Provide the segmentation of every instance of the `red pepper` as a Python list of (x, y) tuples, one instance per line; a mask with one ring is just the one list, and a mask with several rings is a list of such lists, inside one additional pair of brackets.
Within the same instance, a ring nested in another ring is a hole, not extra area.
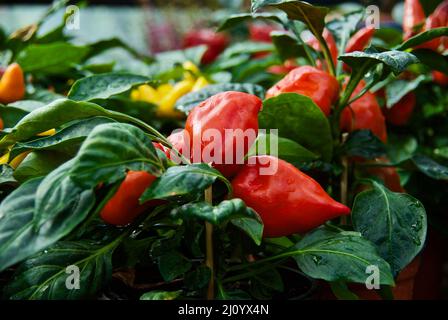
[[(404, 188), (401, 185), (400, 176), (399, 176), (395, 167), (371, 167), (366, 171), (370, 174), (380, 179), (388, 189), (394, 192), (403, 193), (405, 192)], [(374, 161), (374, 162), (386, 163), (390, 161), (385, 157), (379, 158)]]
[[(234, 196), (241, 199), (259, 214), (264, 224), (264, 237), (277, 237), (286, 236), (296, 233), (304, 233), (322, 224), (328, 220), (344, 215), (350, 215), (350, 209), (344, 205), (333, 200), (316, 181), (285, 161), (271, 156), (250, 157), (249, 161), (254, 160), (254, 164), (246, 164), (232, 181)], [(272, 174), (261, 175), (261, 170), (270, 167), (274, 169)]]
[(347, 44), (346, 51), (346, 53), (350, 53), (356, 51), (361, 51), (365, 49), (367, 47), (371, 40), (375, 32), (375, 28), (371, 27), (365, 27), (356, 32), (351, 38)]
[(148, 208), (155, 204), (151, 201), (142, 205), (139, 204), (139, 198), (143, 193), (152, 183), (157, 178), (145, 171), (129, 171), (127, 175), (112, 198), (107, 203), (101, 211), (100, 215), (104, 221), (110, 224), (122, 226), (129, 224), (138, 216)]
[(403, 18), (403, 25), (404, 39), (406, 40), (419, 33), (423, 26), (426, 17), (423, 9), (421, 5), (419, 0), (405, 0)]
[(411, 117), (416, 104), (416, 95), (412, 92), (406, 95), (398, 102), (389, 109), (384, 107), (384, 114), (388, 122), (394, 125), (398, 126), (402, 126), (406, 125)]
[(225, 49), (229, 43), (229, 39), (226, 35), (221, 33), (217, 33), (211, 29), (200, 29), (198, 30), (194, 30), (186, 34), (184, 38), (184, 42), (183, 47), (186, 48), (202, 45), (207, 45), (208, 47), (207, 51), (204, 54), (201, 62), (204, 64), (208, 64), (214, 61)]
[(336, 78), (325, 72), (316, 68), (309, 66), (302, 66), (293, 70), (274, 86), (268, 90), (266, 97), (267, 98), (273, 97), (283, 93), (298, 93), (310, 97), (323, 112), (327, 116), (330, 114), (332, 105), (336, 102), (339, 92), (339, 84)]
[[(212, 161), (214, 167), (227, 177), (233, 176), (242, 165), (242, 161), (249, 148), (255, 140), (258, 133), (258, 114), (262, 107), (262, 102), (257, 96), (245, 93), (229, 91), (220, 93), (211, 97), (200, 104), (193, 109), (188, 116), (185, 130), (189, 133), (191, 156), (193, 162), (210, 162), (209, 159), (204, 159), (204, 156), (211, 156), (218, 161)], [(203, 134), (214, 134), (214, 132), (220, 135), (220, 140), (215, 141), (213, 136), (208, 138)], [(235, 130), (233, 136), (226, 137), (226, 129)], [(244, 141), (241, 146), (237, 147), (238, 141)], [(237, 159), (237, 153), (242, 157)], [(239, 151), (244, 151), (241, 155)], [(247, 133), (246, 138), (243, 135)]]
[(448, 75), (445, 74), (441, 72), (437, 71), (433, 71), (432, 73), (433, 79), (434, 82), (441, 86), (447, 86), (448, 84)]
[[(340, 121), (340, 126), (343, 131), (351, 132), (356, 130), (369, 129), (383, 142), (387, 142), (387, 130), (384, 116), (374, 94), (368, 92), (355, 101), (349, 106), (348, 106), (343, 110)], [(352, 98), (362, 91), (365, 86), (365, 82), (363, 80), (352, 93)]]
[(278, 30), (279, 29), (274, 26), (266, 24), (250, 24), (249, 26), (249, 30), (250, 40), (257, 42), (263, 42), (270, 43), (272, 42), (271, 35), (270, 37), (271, 32)]
[[(337, 65), (338, 59), (338, 50), (336, 42), (333, 35), (328, 29), (324, 29), (322, 35), (329, 49), (333, 62), (334, 65)], [(322, 51), (320, 44), (314, 36), (308, 40), (307, 44), (317, 51)], [(319, 69), (323, 69), (322, 66), (322, 62), (318, 60), (317, 66)]]
[[(444, 27), (448, 27), (448, 0), (446, 0), (440, 4), (432, 14), (427, 18), (425, 26), (425, 30), (430, 30), (436, 28)], [(443, 46), (442, 50), (448, 47), (448, 37), (441, 37), (432, 40), (424, 44), (420, 47), (431, 49), (437, 51), (442, 44)]]
[(298, 67), (298, 66), (293, 59), (285, 61), (283, 65), (275, 65), (268, 68), (267, 71), (270, 73), (280, 75), (285, 75), (291, 71)]

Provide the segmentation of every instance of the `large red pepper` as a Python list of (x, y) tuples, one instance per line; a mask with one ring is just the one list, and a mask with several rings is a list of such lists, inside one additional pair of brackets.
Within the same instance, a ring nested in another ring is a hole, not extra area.
[[(328, 29), (324, 29), (322, 35), (329, 49), (331, 56), (334, 65), (337, 65), (338, 59), (338, 50), (336, 42), (333, 35)], [(307, 44), (317, 51), (322, 51), (322, 49), (318, 40), (313, 36), (313, 37), (308, 40)], [(322, 66), (322, 62), (318, 60), (317, 66), (319, 69), (323, 69)]]
[(347, 43), (346, 52), (346, 53), (350, 53), (356, 51), (361, 51), (368, 46), (375, 32), (375, 28), (371, 27), (365, 27), (356, 32)]
[[(248, 159), (256, 164), (246, 164), (232, 181), (234, 197), (242, 199), (245, 203), (259, 214), (264, 224), (264, 237), (272, 237), (287, 236), (296, 233), (303, 233), (319, 226), (328, 220), (341, 216), (350, 214), (350, 209), (344, 205), (333, 200), (316, 181), (285, 161), (271, 156), (259, 156)], [(261, 175), (262, 169), (272, 168), (272, 174)]]
[(100, 213), (101, 218), (106, 222), (110, 224), (122, 226), (129, 224), (149, 207), (155, 204), (150, 202), (142, 205), (139, 204), (139, 199), (143, 193), (152, 183), (157, 178), (145, 171), (129, 171), (113, 197), (109, 200)]
[(406, 125), (411, 117), (416, 104), (416, 95), (412, 92), (406, 95), (398, 102), (390, 108), (384, 108), (384, 114), (388, 122), (392, 124), (397, 126), (401, 126)]
[(332, 105), (336, 102), (339, 92), (339, 85), (337, 79), (326, 72), (310, 66), (302, 66), (293, 70), (274, 86), (267, 91), (266, 98), (273, 97), (283, 93), (298, 93), (310, 97), (323, 112), (327, 116), (330, 114)]
[(403, 25), (404, 39), (406, 40), (415, 35), (419, 33), (422, 28), (426, 18), (424, 11), (419, 0), (405, 0), (403, 18)]
[[(212, 161), (214, 167), (227, 177), (233, 176), (238, 170), (242, 164), (242, 160), (252, 144), (255, 140), (258, 133), (258, 114), (262, 107), (262, 102), (257, 96), (245, 93), (229, 91), (220, 93), (211, 97), (200, 104), (193, 109), (188, 116), (185, 128), (189, 135), (190, 141), (190, 156), (194, 162), (211, 162), (203, 157), (210, 156), (218, 161)], [(213, 136), (215, 133), (220, 135), (220, 139), (216, 141)], [(208, 134), (212, 135), (207, 138)]]
[(183, 47), (186, 48), (202, 45), (207, 45), (208, 47), (202, 58), (202, 63), (207, 64), (211, 63), (223, 52), (229, 43), (229, 39), (226, 35), (221, 33), (217, 33), (211, 29), (200, 29), (198, 30), (194, 30), (190, 32), (185, 35), (184, 40)]
[[(357, 130), (367, 129), (372, 131), (382, 142), (387, 142), (387, 130), (384, 116), (374, 94), (367, 92), (363, 96), (352, 103), (343, 110), (340, 121), (340, 126), (343, 131), (351, 132)], [(353, 98), (361, 92), (365, 86), (365, 82), (363, 80), (353, 92), (352, 97)]]

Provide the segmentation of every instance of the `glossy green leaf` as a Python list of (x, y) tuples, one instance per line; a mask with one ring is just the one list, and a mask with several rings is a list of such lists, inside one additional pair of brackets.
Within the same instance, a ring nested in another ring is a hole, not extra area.
[(434, 70), (436, 70), (446, 74), (448, 74), (448, 56), (444, 55), (441, 54), (429, 49), (419, 49), (417, 50), (413, 50), (412, 53), (414, 55), (418, 58), (421, 64), (425, 65)]
[(69, 160), (70, 156), (53, 151), (37, 151), (31, 153), (27, 155), (14, 172), (14, 176), (18, 181), (23, 182), (37, 177), (41, 177), (46, 175), (61, 165), (65, 162)]
[(217, 84), (209, 85), (197, 91), (189, 93), (180, 98), (176, 103), (175, 108), (187, 114), (196, 106), (212, 96), (222, 92), (230, 91), (234, 91), (247, 93), (255, 95), (263, 99), (265, 94), (264, 88), (258, 85), (247, 83), (225, 83), (221, 84)]
[(129, 91), (132, 87), (146, 83), (150, 81), (150, 79), (143, 76), (125, 73), (108, 73), (104, 74), (98, 74), (82, 78), (76, 81), (73, 85), (68, 94), (68, 98), (77, 101), (91, 101), (97, 99), (106, 99), (112, 96), (120, 94)]
[(234, 226), (235, 226), (244, 232), (253, 240), (256, 245), (260, 245), (262, 241), (263, 230), (264, 228), (263, 224), (261, 220), (262, 219), (244, 218), (235, 218), (230, 221)]
[(422, 155), (416, 155), (412, 157), (413, 164), (417, 167), (420, 172), (433, 179), (438, 180), (448, 180), (448, 167), (445, 166), (438, 163), (432, 159), (426, 156)]
[(82, 145), (69, 171), (71, 177), (75, 183), (86, 188), (94, 188), (100, 183), (113, 183), (124, 178), (127, 170), (142, 171), (147, 171), (159, 176), (162, 169), (162, 163), (157, 154), (151, 140), (147, 137), (143, 131), (136, 127), (128, 124), (118, 123), (109, 123), (96, 126), (90, 133)]
[(183, 166), (174, 166), (169, 168), (157, 179), (150, 186), (143, 194), (140, 199), (141, 203), (156, 199), (170, 199), (174, 200), (183, 198), (194, 199), (218, 179), (224, 182), (231, 191), (231, 186), (227, 179), (222, 176), (220, 172), (203, 163), (202, 163)]
[(37, 73), (35, 72), (55, 74), (66, 71), (78, 64), (85, 58), (89, 51), (89, 48), (84, 46), (77, 46), (63, 42), (54, 42), (56, 43), (42, 44), (32, 44), (18, 54), (17, 61), (25, 72)]
[(191, 261), (179, 253), (175, 251), (171, 251), (164, 254), (160, 257), (158, 262), (159, 270), (162, 276), (165, 281), (169, 282), (173, 280), (182, 275), (191, 269), (192, 265)]
[(427, 227), (427, 220), (425, 210), (423, 206), (418, 200), (407, 194), (394, 193), (378, 183), (374, 182), (373, 189), (358, 194), (355, 199), (352, 212), (352, 219), (355, 230), (361, 233), (363, 237), (373, 242), (377, 247), (381, 256), (390, 264), (392, 272), (395, 275), (413, 260), (423, 247), (425, 242)]
[[(11, 299), (18, 300), (28, 299), (33, 300), (76, 300), (80, 299), (93, 298), (111, 278), (112, 274), (112, 254), (118, 241), (115, 241), (105, 246), (101, 246), (85, 240), (76, 242), (60, 242), (26, 261), (18, 268), (11, 281), (5, 288), (5, 295)], [(79, 275), (79, 282), (76, 281), (76, 271)]]
[(0, 104), (0, 118), (2, 119), (4, 128), (11, 128), (15, 126), (20, 120), (28, 114), (28, 112), (19, 108), (17, 108), (10, 106), (5, 106)]
[(386, 99), (387, 103), (386, 104), (387, 108), (391, 108), (403, 98), (407, 94), (414, 91), (421, 83), (428, 80), (425, 75), (421, 75), (416, 78), (410, 81), (401, 80), (397, 80), (392, 82), (386, 86)]
[(343, 147), (345, 153), (350, 156), (358, 156), (362, 157), (366, 159), (373, 159), (385, 155), (386, 151), (385, 145), (369, 130), (359, 130), (350, 134), (349, 138), (348, 138)]
[(304, 22), (313, 34), (322, 34), (323, 30), (325, 26), (325, 18), (329, 11), (329, 9), (324, 7), (315, 6), (308, 3), (304, 1), (288, 0), (252, 0), (251, 11), (255, 12), (261, 8), (266, 6), (273, 7), (279, 9), (283, 11), (287, 14), (288, 18), (292, 20), (298, 20)]
[(3, 186), (8, 185), (15, 186), (17, 183), (17, 181), (13, 174), (14, 174), (14, 169), (8, 165), (7, 164), (3, 164), (1, 165), (0, 166), (0, 186)]
[(217, 31), (224, 31), (232, 28), (244, 22), (245, 22), (257, 19), (263, 20), (267, 20), (281, 24), (286, 24), (286, 16), (282, 14), (274, 13), (240, 13), (238, 14), (233, 14), (228, 17), (222, 22)]
[(396, 50), (404, 50), (415, 47), (436, 38), (444, 36), (448, 36), (448, 27), (443, 27), (441, 28), (436, 28), (429, 30), (423, 32), (409, 39), (397, 47)]
[(304, 48), (305, 44), (300, 43), (297, 38), (289, 33), (285, 32), (273, 31), (271, 35), (272, 40), (277, 51), (281, 58), (285, 60), (292, 58), (302, 57), (306, 56), (306, 52)]
[(260, 128), (267, 129), (278, 129), (279, 136), (293, 140), (312, 152), (319, 155), (327, 162), (331, 159), (333, 150), (332, 149), (333, 144), (330, 126), (328, 120), (322, 112), (309, 97), (292, 93), (287, 93), (265, 100), (263, 104), (263, 108), (259, 115)]
[(334, 282), (335, 281), (344, 281), (360, 283), (364, 284), (370, 274), (366, 269), (370, 266), (376, 266), (379, 270), (379, 282), (383, 285), (394, 285), (394, 279), (389, 264), (379, 255), (375, 246), (370, 242), (362, 237), (358, 233), (350, 232), (343, 232), (337, 233), (324, 228), (320, 228), (310, 233), (297, 243), (293, 251), (288, 254), (293, 255), (299, 267), (304, 273), (313, 278)]

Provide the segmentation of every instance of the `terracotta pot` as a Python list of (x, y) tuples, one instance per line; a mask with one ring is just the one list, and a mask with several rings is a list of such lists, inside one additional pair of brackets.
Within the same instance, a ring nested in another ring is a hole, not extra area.
[[(392, 289), (394, 296), (395, 300), (413, 300), (414, 285), (417, 274), (420, 266), (421, 260), (420, 256), (418, 256), (404, 269), (401, 271), (396, 280), (396, 286)], [(370, 290), (365, 287), (365, 285), (359, 284), (350, 284), (349, 289), (358, 296), (361, 300), (382, 300), (381, 296), (374, 290)], [(322, 289), (319, 299), (324, 300), (332, 300), (336, 299), (330, 288), (328, 284), (325, 284)]]

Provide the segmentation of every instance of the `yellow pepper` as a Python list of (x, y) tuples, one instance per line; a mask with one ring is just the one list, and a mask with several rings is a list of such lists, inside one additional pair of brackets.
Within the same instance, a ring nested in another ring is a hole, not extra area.
[(185, 61), (182, 66), (185, 71), (184, 74), (184, 79), (187, 80), (194, 80), (200, 75), (200, 71), (198, 67), (190, 61)]
[(7, 164), (9, 161), (9, 157), (10, 153), (8, 151), (7, 153), (0, 157), (0, 165)]
[(24, 152), (15, 157), (12, 161), (11, 159), (10, 166), (15, 169), (22, 163), (22, 162), (30, 152), (31, 151), (27, 151), (25, 152)]
[(177, 100), (184, 95), (190, 92), (194, 86), (195, 82), (190, 80), (184, 80), (177, 83), (169, 93), (168, 95), (164, 96), (159, 105), (158, 114), (164, 117), (177, 117), (182, 114), (173, 108)]
[(138, 99), (149, 103), (156, 104), (159, 102), (160, 98), (158, 93), (155, 89), (148, 85), (142, 85), (138, 88), (140, 95), (140, 99)]
[(157, 88), (157, 92), (159, 96), (160, 100), (161, 99), (165, 98), (163, 97), (170, 93), (173, 89), (174, 88), (172, 84), (166, 83), (161, 85)]
[(209, 83), (205, 77), (201, 76), (196, 81), (191, 91), (197, 91), (209, 85)]
[(37, 136), (51, 136), (55, 134), (56, 132), (56, 131), (53, 127), (53, 129), (48, 130), (44, 132), (37, 134)]

